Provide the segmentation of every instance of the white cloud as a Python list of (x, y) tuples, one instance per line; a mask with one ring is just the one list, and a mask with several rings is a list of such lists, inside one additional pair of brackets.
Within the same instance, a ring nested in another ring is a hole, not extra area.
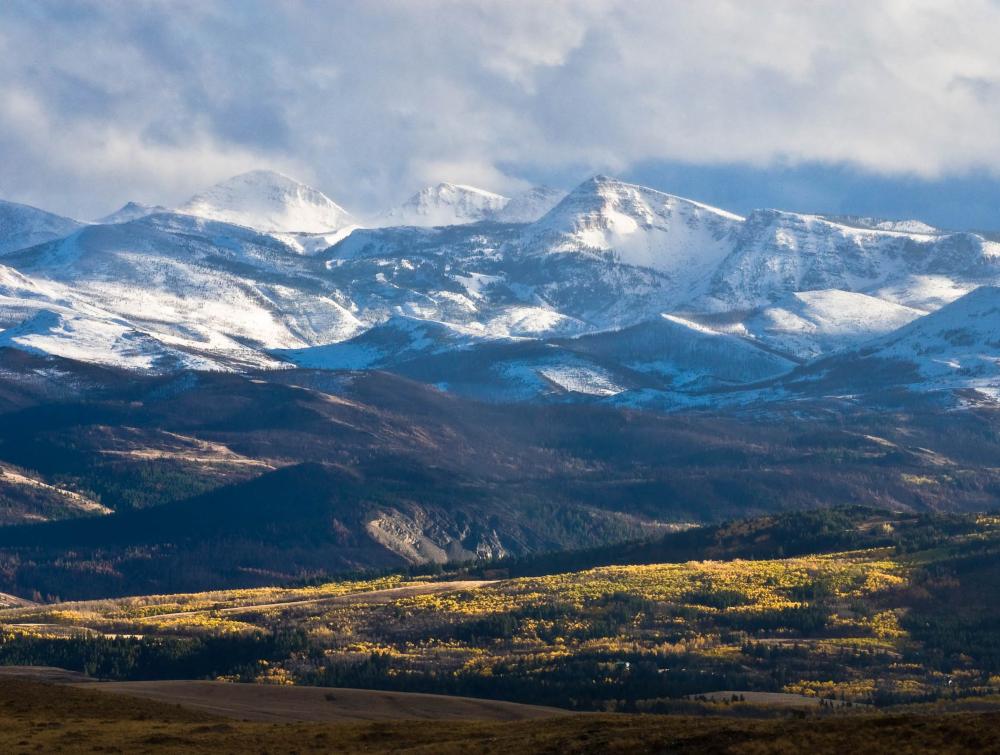
[(0, 190), (5, 196), (87, 216), (105, 212), (129, 198), (172, 203), (211, 181), (252, 166), (268, 165), (314, 180), (334, 197), (359, 211), (403, 197), (424, 182), (452, 179), (510, 192), (523, 184), (509, 166), (530, 166), (535, 174), (573, 169), (619, 171), (644, 160), (679, 160), (695, 163), (801, 161), (848, 162), (868, 170), (930, 177), (976, 169), (1000, 173), (1000, 62), (995, 41), (1000, 35), (1000, 6), (987, 0), (875, 0), (739, 2), (735, 0), (563, 2), (422, 0), (418, 2), (143, 2), (17, 0), (0, 5)]

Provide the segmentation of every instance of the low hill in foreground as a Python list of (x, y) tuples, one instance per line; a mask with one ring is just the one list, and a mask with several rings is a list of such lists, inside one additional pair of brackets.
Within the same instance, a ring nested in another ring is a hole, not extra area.
[(548, 753), (723, 753), (782, 752), (842, 753), (846, 751), (907, 753), (990, 752), (1000, 734), (1000, 712), (939, 713), (915, 712), (898, 715), (868, 715), (759, 720), (743, 718), (613, 715), (559, 716), (522, 721), (407, 721), (336, 723), (262, 723), (219, 717), (179, 706), (103, 692), (99, 688), (79, 689), (23, 680), (7, 680), (0, 688), (0, 746), (5, 752), (106, 751), (209, 753), (248, 752), (398, 752), (456, 754), (523, 752)]

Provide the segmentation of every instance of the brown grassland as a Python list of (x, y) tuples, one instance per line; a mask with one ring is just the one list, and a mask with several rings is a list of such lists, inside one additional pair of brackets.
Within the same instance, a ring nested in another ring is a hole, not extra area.
[(1000, 712), (902, 715), (868, 714), (821, 718), (761, 720), (594, 714), (556, 717), (515, 722), (461, 722), (415, 721), (337, 724), (248, 722), (222, 718), (176, 706), (97, 691), (7, 678), (0, 683), (0, 751), (7, 753), (64, 752), (109, 752), (262, 753), (321, 752), (442, 754), (457, 753), (684, 753), (881, 752), (908, 753), (1000, 751)]

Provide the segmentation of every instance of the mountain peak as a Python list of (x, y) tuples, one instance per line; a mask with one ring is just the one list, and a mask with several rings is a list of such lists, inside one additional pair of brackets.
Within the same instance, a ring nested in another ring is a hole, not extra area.
[(417, 193), (428, 193), (443, 194), (451, 192), (454, 193), (469, 193), (493, 197), (502, 196), (474, 186), (463, 184), (459, 184), (448, 182), (441, 182), (434, 186), (426, 187)]
[(233, 185), (263, 185), (281, 188), (291, 191), (302, 189), (319, 193), (318, 191), (284, 173), (269, 169), (255, 169), (241, 173), (219, 182), (216, 186)]
[(212, 186), (192, 198), (179, 208), (180, 212), (219, 221), (247, 226), (262, 231), (322, 233), (341, 229), (353, 223), (350, 214), (323, 193), (284, 174), (270, 170), (253, 170), (233, 177)]
[(134, 201), (130, 201), (114, 212), (93, 221), (99, 224), (114, 224), (127, 222), (145, 217), (149, 215), (166, 212), (169, 212), (169, 209), (160, 205), (149, 205)]
[(570, 191), (568, 196), (591, 196), (600, 194), (608, 190), (614, 190), (629, 189), (655, 191), (637, 185), (629, 184), (617, 179), (602, 174), (598, 174), (583, 181)]
[(533, 236), (551, 240), (544, 245), (546, 252), (586, 251), (611, 252), (622, 262), (681, 275), (697, 272), (699, 277), (718, 264), (729, 251), (734, 233), (743, 220), (740, 216), (700, 203), (599, 174), (588, 179), (574, 189), (532, 227)]
[(700, 209), (737, 221), (744, 220), (741, 216), (699, 201), (661, 191), (637, 184), (629, 183), (620, 179), (602, 174), (597, 174), (583, 181), (568, 194), (566, 198), (589, 198), (593, 201), (612, 203), (628, 202), (632, 199), (641, 198), (647, 203), (662, 205), (684, 205)]
[(510, 198), (469, 185), (442, 182), (421, 189), (402, 204), (382, 214), (379, 219), (379, 226), (416, 226), (425, 227), (455, 225), (481, 221), (492, 217), (509, 203)]

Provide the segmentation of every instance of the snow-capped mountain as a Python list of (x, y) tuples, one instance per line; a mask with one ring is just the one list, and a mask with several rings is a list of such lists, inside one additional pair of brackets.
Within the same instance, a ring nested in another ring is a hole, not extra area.
[(213, 186), (191, 198), (177, 210), (182, 213), (233, 224), (246, 226), (261, 231), (316, 233), (327, 233), (351, 226), (355, 222), (349, 213), (321, 192), (280, 173), (266, 170), (255, 170), (231, 178)]
[[(977, 317), (973, 311), (946, 305), (983, 285), (1000, 284), (1000, 245), (977, 233), (946, 233), (912, 223), (758, 210), (745, 218), (695, 201), (600, 176), (584, 182), (564, 197), (550, 190), (535, 190), (513, 200), (468, 187), (445, 184), (425, 190), (381, 220), (389, 226), (359, 229), (330, 199), (284, 176), (258, 170), (210, 188), (178, 212), (133, 205), (87, 226), (25, 208), (17, 213), (22, 228), (35, 228), (44, 241), (22, 249), (26, 236), (11, 242), (0, 269), (0, 345), (140, 370), (317, 368), (389, 370), (454, 391), (490, 400), (611, 400), (658, 406), (705, 401), (787, 375), (794, 385), (822, 385), (811, 366), (854, 354), (945, 313), (954, 321)], [(944, 383), (922, 367), (924, 379), (956, 387), (971, 373), (961, 358), (961, 368)], [(910, 340), (933, 342), (954, 325)]]
[(678, 291), (688, 295), (705, 282), (731, 250), (743, 221), (740, 216), (696, 202), (601, 176), (585, 182), (571, 192), (547, 214), (526, 229), (523, 245), (530, 254), (580, 253), (613, 260), (634, 267), (647, 268), (666, 275)]
[(151, 205), (130, 201), (114, 212), (95, 220), (94, 223), (99, 224), (112, 224), (126, 222), (134, 220), (154, 214), (171, 211), (167, 208), (160, 205)]
[(546, 186), (538, 186), (516, 195), (499, 210), (494, 213), (492, 217), (499, 222), (512, 223), (528, 223), (538, 220), (553, 208), (566, 196), (566, 192)]
[(83, 223), (29, 206), (0, 200), (0, 255), (36, 244), (65, 236), (82, 227)]
[(509, 203), (510, 198), (470, 186), (448, 183), (423, 188), (400, 205), (381, 214), (375, 223), (380, 226), (406, 226), (427, 227), (446, 226), (477, 222), (491, 218)]
[(607, 258), (570, 254), (548, 255), (525, 253), (524, 238), (532, 226), (498, 225), (487, 228), (473, 224), (422, 229), (398, 228), (358, 230), (326, 253), (329, 279), (352, 301), (365, 303), (366, 310), (384, 320), (395, 313), (476, 328), (494, 335), (529, 336), (568, 335), (627, 326), (657, 314), (669, 304), (668, 279), (652, 270), (637, 268)]

